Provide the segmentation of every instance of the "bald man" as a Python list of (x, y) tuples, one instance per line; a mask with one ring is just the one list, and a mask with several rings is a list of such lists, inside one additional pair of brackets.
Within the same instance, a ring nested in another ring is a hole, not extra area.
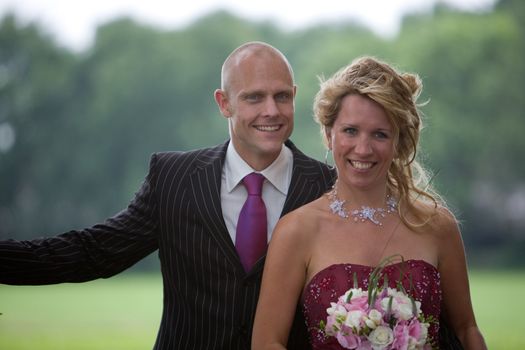
[[(284, 55), (274, 47), (262, 42), (249, 42), (235, 49), (225, 60), (221, 74), (221, 87), (213, 94), (221, 113), (228, 122), (230, 139), (217, 146), (186, 152), (167, 152), (153, 154), (149, 172), (136, 196), (126, 209), (101, 224), (81, 230), (70, 231), (57, 236), (29, 241), (0, 241), (0, 284), (33, 285), (86, 281), (110, 277), (126, 269), (158, 249), (164, 284), (163, 315), (154, 349), (249, 349), (253, 322), (260, 286), (265, 253), (255, 257), (251, 265), (242, 264), (236, 244), (238, 218), (248, 194), (242, 178), (253, 172), (264, 176), (261, 196), (266, 208), (266, 242), (270, 237), (277, 220), (286, 213), (321, 196), (332, 186), (334, 174), (327, 166), (304, 155), (289, 140), (294, 124), (294, 100), (296, 92), (292, 68)], [(308, 338), (299, 310), (289, 340), (288, 349), (309, 349)]]

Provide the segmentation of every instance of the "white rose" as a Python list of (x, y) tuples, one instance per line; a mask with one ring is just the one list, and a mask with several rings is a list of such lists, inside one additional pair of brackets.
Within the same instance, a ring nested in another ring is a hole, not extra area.
[(326, 309), (328, 315), (333, 315), (337, 306), (337, 304), (332, 302), (330, 303), (332, 306)]
[[(385, 312), (388, 310), (390, 302), (390, 296), (383, 298), (380, 303), (381, 307)], [(395, 300), (392, 300), (392, 304), (391, 307), (390, 312), (394, 312)]]
[(419, 301), (415, 301), (415, 309), (414, 311), (414, 306), (409, 298), (403, 298), (401, 302), (396, 305), (397, 309), (396, 310), (399, 317), (404, 320), (408, 320), (413, 317), (417, 317), (420, 313), (420, 308), (421, 304)]
[(371, 329), (375, 329), (377, 326), (377, 324), (375, 322), (368, 318), (366, 318), (365, 321), (366, 326)]
[(408, 320), (414, 316), (413, 313), (412, 304), (411, 302), (407, 303), (397, 303), (394, 299), (394, 303), (393, 308), (394, 312), (400, 319), (404, 320)]
[(390, 301), (390, 297), (392, 297), (391, 312), (398, 318), (402, 320), (408, 320), (419, 315), (421, 303), (419, 301), (415, 301), (415, 315), (412, 302), (410, 298), (401, 292), (389, 290), (389, 297), (386, 297), (381, 300), (381, 306), (385, 312), (387, 311)]
[(328, 315), (333, 315), (336, 317), (340, 316), (345, 317), (346, 317), (347, 313), (347, 310), (341, 305), (331, 302), (331, 307), (326, 310)]
[(374, 309), (372, 309), (369, 313), (368, 315), (369, 319), (376, 323), (378, 325), (381, 323), (382, 319), (382, 315), (378, 310)]
[[(345, 302), (347, 302), (351, 300), (352, 299), (365, 295), (365, 291), (364, 293), (361, 288), (353, 288), (344, 293), (343, 297), (342, 295), (342, 300)], [(352, 296), (350, 300), (347, 300), (351, 292)]]
[(429, 324), (427, 323), (421, 323), (421, 333), (419, 339), (417, 340), (417, 344), (421, 346), (425, 344), (428, 334), (428, 330)]
[(373, 350), (382, 350), (387, 348), (393, 341), (394, 336), (392, 330), (388, 327), (383, 326), (379, 326), (368, 335), (368, 339), (371, 343)]
[(353, 291), (353, 297), (361, 297), (367, 295), (367, 292), (363, 291), (362, 288), (360, 288), (354, 289), (356, 288), (352, 289)]
[(420, 315), (421, 311), (421, 302), (416, 300), (415, 302), (416, 306), (416, 315), (415, 315), (416, 317)]
[(361, 321), (364, 317), (365, 315), (363, 311), (357, 310), (352, 311), (348, 312), (346, 319), (344, 323), (348, 326), (352, 328), (355, 328), (358, 332), (361, 328)]
[(374, 329), (379, 325), (381, 324), (382, 319), (382, 315), (378, 310), (374, 309), (372, 309), (369, 313), (367, 318), (365, 318), (365, 323), (370, 329)]

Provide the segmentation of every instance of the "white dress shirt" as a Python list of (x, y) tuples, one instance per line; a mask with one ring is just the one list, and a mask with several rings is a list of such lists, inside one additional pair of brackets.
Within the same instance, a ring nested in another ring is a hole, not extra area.
[[(245, 187), (241, 182), (244, 177), (253, 172), (258, 172), (253, 169), (242, 159), (233, 146), (231, 141), (228, 146), (224, 164), (222, 171), (221, 188), (221, 204), (223, 216), (228, 230), (234, 244), (235, 244), (237, 222), (241, 210), (247, 197), (247, 191)], [(281, 215), (288, 191), (292, 175), (293, 163), (293, 155), (290, 149), (283, 145), (281, 152), (275, 161), (269, 166), (260, 172), (265, 178), (262, 191), (262, 197), (267, 210), (268, 240), (269, 241), (274, 228)]]

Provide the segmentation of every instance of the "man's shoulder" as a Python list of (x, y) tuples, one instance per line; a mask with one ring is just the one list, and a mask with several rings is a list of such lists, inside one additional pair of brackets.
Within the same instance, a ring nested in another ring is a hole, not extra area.
[(149, 173), (151, 177), (170, 178), (180, 180), (188, 176), (191, 176), (202, 169), (209, 169), (216, 171), (222, 167), (225, 151), (227, 147), (227, 143), (216, 146), (185, 151), (166, 151), (153, 153), (150, 159)]
[(326, 164), (305, 154), (290, 141), (287, 141), (286, 146), (290, 148), (292, 152), (294, 160), (294, 168), (299, 171), (303, 171), (308, 173), (312, 172), (316, 172), (321, 173), (329, 177), (335, 177), (335, 169), (332, 167)]
[(155, 162), (164, 164), (167, 163), (178, 163), (180, 162), (184, 163), (201, 162), (207, 162), (212, 161), (218, 159), (223, 159), (225, 154), (226, 148), (226, 144), (221, 144), (211, 147), (202, 148), (183, 151), (169, 151), (157, 152), (152, 155), (152, 158)]

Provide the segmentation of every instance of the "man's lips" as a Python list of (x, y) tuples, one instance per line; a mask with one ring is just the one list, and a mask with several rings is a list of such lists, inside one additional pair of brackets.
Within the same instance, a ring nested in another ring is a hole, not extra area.
[(278, 131), (281, 127), (281, 125), (256, 125), (254, 126), (257, 130), (261, 131), (266, 132), (271, 132)]

